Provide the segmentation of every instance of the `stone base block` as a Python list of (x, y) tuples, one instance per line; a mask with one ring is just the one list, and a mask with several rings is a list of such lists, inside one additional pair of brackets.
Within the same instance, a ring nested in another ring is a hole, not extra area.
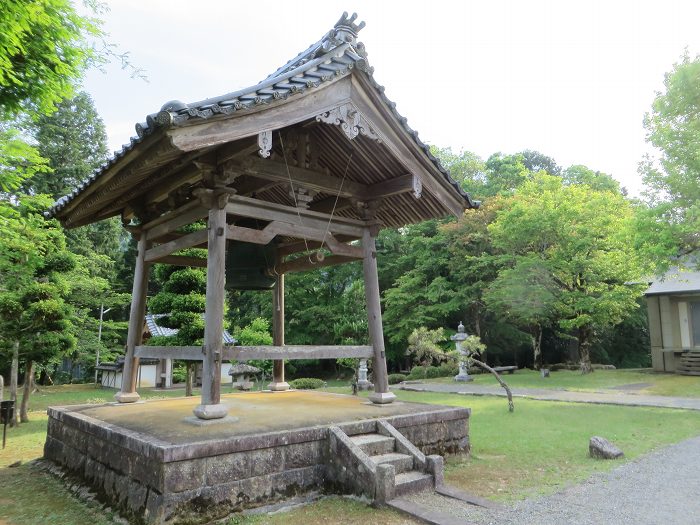
[(287, 391), (291, 389), (289, 383), (285, 382), (272, 382), (268, 384), (268, 389), (273, 392)]
[(140, 396), (137, 392), (133, 392), (129, 393), (120, 391), (115, 394), (114, 397), (115, 400), (120, 403), (132, 403), (136, 402), (140, 400)]
[(369, 395), (368, 397), (371, 402), (375, 404), (387, 404), (391, 403), (396, 400), (396, 396), (393, 392), (379, 393), (376, 392)]
[(202, 404), (197, 406), (193, 411), (194, 415), (199, 418), (205, 420), (220, 419), (225, 417), (228, 413), (228, 409), (226, 405), (221, 403), (217, 404), (213, 404), (207, 405)]

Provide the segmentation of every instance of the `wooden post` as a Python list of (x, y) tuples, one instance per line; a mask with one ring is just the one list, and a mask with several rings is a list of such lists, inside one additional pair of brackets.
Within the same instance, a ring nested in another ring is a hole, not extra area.
[(368, 397), (373, 403), (382, 404), (391, 403), (397, 397), (389, 390), (383, 334), (376, 254), (375, 238), (369, 228), (365, 228), (363, 232), (362, 244), (364, 253), (363, 263), (365, 290), (370, 340), (373, 347), (373, 367), (374, 393)]
[[(284, 286), (284, 274), (277, 274), (273, 294), (273, 346), (284, 346), (285, 317)], [(273, 361), (273, 376), (272, 381), (267, 387), (272, 391), (284, 391), (289, 390), (289, 385), (285, 380), (284, 359), (277, 359)]]
[(141, 233), (138, 242), (133, 285), (127, 339), (127, 345), (120, 392), (115, 395), (115, 399), (121, 403), (129, 403), (138, 401), (140, 397), (136, 390), (137, 377), (140, 359), (134, 356), (135, 347), (141, 344), (142, 340), (146, 308), (146, 299), (149, 275), (151, 265), (145, 261), (145, 254), (149, 246), (145, 233)]
[(212, 204), (208, 217), (208, 239), (205, 325), (201, 404), (194, 409), (194, 414), (201, 419), (216, 419), (225, 417), (227, 413), (227, 407), (220, 403), (221, 365), (223, 346), (223, 325), (225, 290), (226, 220), (225, 201), (221, 207), (216, 198), (212, 198)]

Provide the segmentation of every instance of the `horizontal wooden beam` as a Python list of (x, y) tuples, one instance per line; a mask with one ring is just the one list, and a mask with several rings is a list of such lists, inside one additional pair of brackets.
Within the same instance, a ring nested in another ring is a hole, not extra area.
[(176, 266), (194, 267), (198, 267), (207, 268), (207, 258), (184, 256), (172, 255), (168, 255), (153, 261), (162, 264), (168, 264)]
[(203, 229), (185, 235), (172, 241), (159, 245), (146, 251), (145, 258), (145, 262), (153, 262), (182, 249), (193, 247), (207, 242), (208, 234), (207, 229)]
[(284, 273), (291, 273), (312, 270), (319, 268), (326, 267), (352, 262), (359, 260), (359, 257), (354, 257), (338, 255), (325, 257), (322, 261), (316, 261), (312, 262), (308, 257), (301, 257), (275, 266), (275, 271), (281, 274)]
[(363, 258), (362, 247), (345, 244), (340, 242), (330, 233), (312, 228), (302, 227), (280, 221), (273, 221), (261, 230), (257, 230), (233, 225), (228, 226), (227, 239), (265, 245), (272, 241), (276, 236), (285, 236), (306, 239), (312, 241), (323, 242), (328, 249), (335, 255), (344, 256), (354, 258)]
[[(356, 358), (373, 358), (373, 347), (369, 346), (330, 345), (326, 346), (305, 345), (271, 346), (225, 346), (222, 351), (222, 360), (243, 361), (262, 359), (286, 359), (290, 360), (303, 359), (334, 359), (343, 357)], [(178, 359), (199, 361), (204, 359), (203, 347), (197, 346), (135, 346), (135, 357), (144, 358), (169, 359)]]
[(187, 225), (207, 217), (208, 211), (199, 200), (195, 200), (188, 203), (173, 211), (158, 218), (144, 225), (147, 239), (152, 241), (175, 231), (183, 226)]
[(364, 221), (342, 217), (332, 217), (328, 214), (284, 205), (237, 195), (230, 195), (226, 210), (227, 214), (252, 218), (268, 221), (279, 221), (294, 225), (317, 229), (323, 231), (327, 230), (332, 233), (338, 233), (353, 236), (357, 238), (362, 237), (362, 231), (368, 224)]
[(291, 177), (294, 186), (299, 186), (311, 190), (328, 193), (335, 195), (339, 194), (344, 197), (357, 197), (365, 194), (367, 186), (357, 182), (340, 178), (320, 172), (295, 166), (288, 166), (284, 163), (271, 160), (248, 158), (245, 162), (238, 164), (230, 163), (226, 165), (227, 169), (239, 171), (244, 174), (267, 180), (289, 183)]

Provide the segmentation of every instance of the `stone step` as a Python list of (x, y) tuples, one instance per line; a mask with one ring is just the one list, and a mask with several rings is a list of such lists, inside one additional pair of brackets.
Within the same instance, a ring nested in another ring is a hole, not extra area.
[(433, 489), (433, 478), (431, 474), (420, 472), (414, 470), (396, 475), (395, 482), (395, 497), (398, 497), (419, 492), (426, 490)]
[(468, 525), (463, 519), (435, 510), (402, 498), (396, 498), (385, 503), (390, 507), (429, 525)]
[(389, 453), (371, 456), (371, 459), (377, 464), (390, 464), (394, 465), (396, 474), (404, 473), (413, 469), (413, 460), (412, 456), (399, 453), (393, 452)]
[(364, 451), (368, 456), (374, 456), (394, 452), (395, 440), (393, 437), (389, 437), (374, 433), (370, 433), (366, 434), (361, 434), (350, 437), (354, 444)]

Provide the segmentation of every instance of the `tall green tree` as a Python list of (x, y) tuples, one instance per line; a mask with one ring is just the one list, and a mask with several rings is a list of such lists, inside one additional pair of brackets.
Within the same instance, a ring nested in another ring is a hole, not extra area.
[(72, 328), (72, 309), (66, 300), (70, 292), (70, 283), (65, 276), (75, 268), (75, 258), (66, 248), (64, 235), (56, 220), (45, 219), (43, 212), (50, 201), (45, 197), (25, 197), (0, 200), (0, 231), (3, 241), (0, 246), (0, 343), (5, 350), (11, 349), (13, 364), (11, 383), (16, 386), (17, 362), (22, 361), (25, 365), (25, 386), (20, 412), (21, 421), (28, 421), (27, 409), (36, 362), (43, 363), (66, 352), (75, 346), (75, 339)]
[(648, 187), (647, 198), (652, 208), (640, 214), (638, 242), (650, 258), (656, 261), (662, 270), (668, 267), (671, 257), (692, 252), (699, 248), (698, 232), (700, 228), (700, 124), (700, 57), (691, 57), (686, 53), (664, 77), (664, 92), (659, 93), (653, 103), (651, 111), (645, 116), (644, 125), (647, 131), (647, 139), (659, 152), (658, 158), (649, 157), (640, 165), (640, 170)]
[(582, 372), (591, 372), (590, 349), (597, 329), (618, 324), (638, 307), (636, 300), (640, 292), (639, 287), (628, 284), (640, 278), (639, 258), (632, 248), (634, 211), (630, 202), (617, 192), (596, 191), (585, 185), (565, 185), (561, 178), (539, 173), (519, 189), (489, 228), (496, 247), (514, 256), (514, 265), (535, 264), (547, 273), (547, 284), (552, 283), (559, 326), (564, 330), (576, 331)]

